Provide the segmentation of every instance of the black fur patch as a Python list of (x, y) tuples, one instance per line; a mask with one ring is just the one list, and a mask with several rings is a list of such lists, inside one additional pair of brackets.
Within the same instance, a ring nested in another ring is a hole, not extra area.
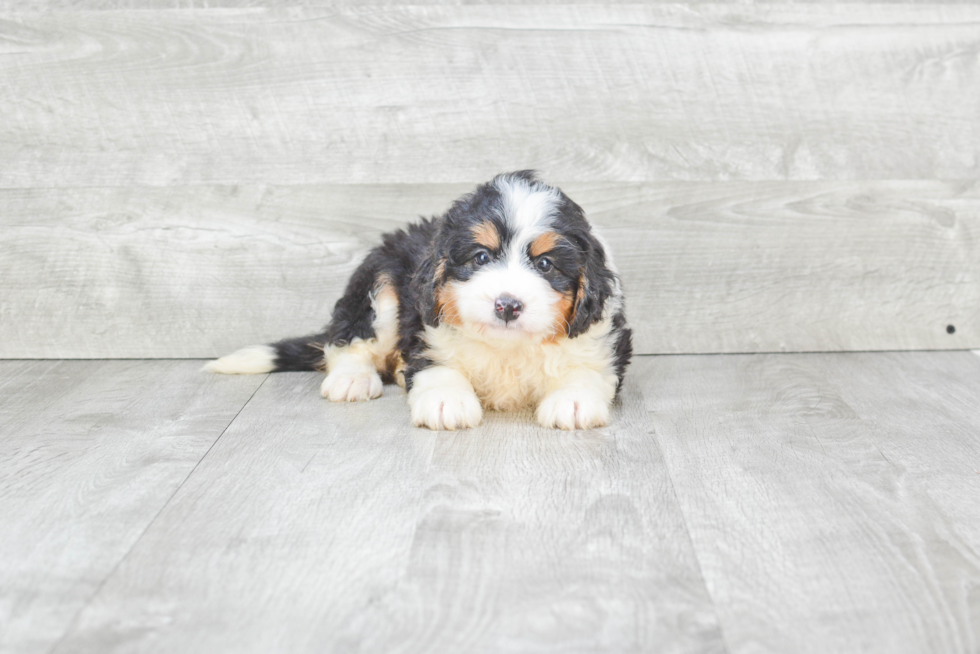
[(631, 360), (632, 354), (632, 330), (627, 326), (624, 313), (620, 311), (613, 317), (612, 326), (612, 333), (614, 337), (614, 352), (615, 368), (618, 381), (617, 388), (617, 394), (622, 386), (626, 370)]
[(276, 372), (291, 371), (325, 370), (326, 364), (324, 354), (325, 336), (321, 334), (283, 340), (272, 345), (276, 352), (276, 358), (274, 363)]

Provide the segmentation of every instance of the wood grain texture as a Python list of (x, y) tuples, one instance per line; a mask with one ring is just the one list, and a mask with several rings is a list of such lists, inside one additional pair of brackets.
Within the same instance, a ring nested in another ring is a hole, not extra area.
[(980, 646), (980, 474), (980, 415), (976, 412), (980, 359), (968, 352), (642, 357), (635, 362), (610, 427), (590, 432), (552, 432), (533, 427), (527, 414), (488, 414), (484, 427), (461, 433), (436, 433), (410, 428), (402, 390), (389, 386), (380, 401), (340, 406), (318, 398), (318, 374), (290, 373), (263, 378), (198, 376), (196, 361), (2, 362), (0, 371), (0, 650), (7, 652), (253, 652), (283, 651), (650, 652), (975, 652)]
[[(740, 182), (707, 184), (677, 182), (660, 184), (562, 183), (609, 241), (623, 280), (638, 353), (669, 353), (977, 348), (980, 338), (980, 184), (932, 182)], [(245, 345), (311, 332), (324, 325), (351, 272), (383, 232), (397, 228), (416, 215), (441, 213), (468, 185), (246, 186), (0, 190), (0, 352), (1, 357), (214, 357)]]
[(198, 374), (199, 362), (118, 362), (92, 361), (84, 362), (0, 362), (0, 593), (0, 650), (6, 654), (30, 654), (48, 652), (68, 628), (78, 611), (88, 602), (262, 381), (264, 377), (222, 378)]
[(90, 605), (56, 652), (395, 652), (715, 652), (724, 648), (655, 440), (647, 435), (642, 401), (635, 387), (629, 386), (612, 428), (572, 434), (534, 428), (527, 414), (489, 414), (481, 428), (459, 433), (437, 433), (410, 428), (403, 390), (388, 386), (382, 398), (367, 404), (331, 405), (317, 396), (318, 375), (289, 372), (269, 379)]
[(478, 182), (502, 170), (535, 167), (568, 181), (879, 179), (975, 179), (980, 169), (980, 7), (975, 4), (713, 4), (549, 5), (520, 3), (503, 11), (494, 5), (211, 9), (179, 11), (67, 11), (10, 13), (0, 25), (0, 187), (52, 187), (221, 183), (399, 183)]
[[(328, 2), (317, 0), (0, 0), (0, 11), (21, 12), (52, 11), (64, 10), (85, 11), (124, 10), (134, 11), (157, 10), (176, 10), (193, 11), (205, 9), (282, 8), (326, 8), (345, 9), (370, 7), (429, 6), (517, 5), (582, 5), (595, 4), (594, 0), (373, 0), (369, 2), (359, 2), (355, 0), (332, 0)], [(672, 0), (648, 0), (642, 4), (725, 5), (749, 5), (786, 4), (786, 0), (686, 0), (682, 4)], [(934, 4), (934, 0), (875, 0), (874, 4)], [(640, 4), (635, 0), (604, 0), (603, 5), (631, 5)], [(836, 4), (869, 4), (868, 0), (836, 0)], [(943, 0), (943, 4), (951, 5), (971, 3), (975, 0)], [(828, 0), (793, 0), (800, 4), (825, 4)]]
[(980, 529), (980, 492), (977, 390), (980, 386), (980, 361), (967, 352), (909, 353), (659, 357), (639, 360), (632, 374), (643, 379), (646, 402), (731, 652), (975, 652), (980, 646)]
[(410, 430), (401, 389), (386, 388), (386, 396), (369, 404), (331, 404), (318, 395), (319, 374), (284, 374), (271, 376), (158, 519), (55, 652), (134, 652), (138, 651), (229, 652), (304, 652), (341, 631), (350, 621), (397, 586), (410, 552), (425, 475), (436, 438), (434, 432)]

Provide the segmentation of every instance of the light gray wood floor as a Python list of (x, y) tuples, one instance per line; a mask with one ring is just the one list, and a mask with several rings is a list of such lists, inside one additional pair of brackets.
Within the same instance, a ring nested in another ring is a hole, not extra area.
[(647, 356), (635, 361), (610, 427), (590, 432), (553, 432), (534, 427), (528, 414), (489, 414), (480, 429), (439, 434), (410, 428), (402, 390), (387, 386), (383, 398), (368, 404), (334, 405), (317, 396), (318, 375), (298, 373), (248, 377), (216, 377), (198, 373), (199, 361), (6, 361), (0, 370), (0, 652), (837, 652), (977, 652), (980, 640), (980, 358), (968, 352)]

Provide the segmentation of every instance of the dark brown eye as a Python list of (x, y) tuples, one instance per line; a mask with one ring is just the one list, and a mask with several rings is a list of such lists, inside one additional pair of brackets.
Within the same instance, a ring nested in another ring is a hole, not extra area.
[(542, 258), (537, 261), (536, 266), (541, 272), (547, 273), (552, 269), (553, 265), (549, 259), (545, 258)]
[(480, 251), (474, 258), (473, 260), (476, 265), (481, 266), (488, 264), (490, 262), (490, 258), (489, 254), (485, 251)]

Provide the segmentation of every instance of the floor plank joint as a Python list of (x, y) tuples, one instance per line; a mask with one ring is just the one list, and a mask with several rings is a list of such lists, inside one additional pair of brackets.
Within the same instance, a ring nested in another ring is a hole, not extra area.
[(199, 373), (200, 361), (0, 361), (0, 473), (0, 557), (0, 649), (6, 653), (355, 651), (816, 652), (855, 649), (881, 653), (975, 651), (980, 644), (980, 614), (969, 590), (980, 585), (980, 474), (980, 418), (975, 410), (980, 360), (964, 351), (636, 357), (609, 427), (587, 432), (560, 432), (537, 428), (529, 412), (487, 413), (483, 426), (463, 432), (435, 432), (411, 427), (402, 389), (389, 385), (379, 400), (336, 405), (320, 398), (315, 372), (231, 378)]

